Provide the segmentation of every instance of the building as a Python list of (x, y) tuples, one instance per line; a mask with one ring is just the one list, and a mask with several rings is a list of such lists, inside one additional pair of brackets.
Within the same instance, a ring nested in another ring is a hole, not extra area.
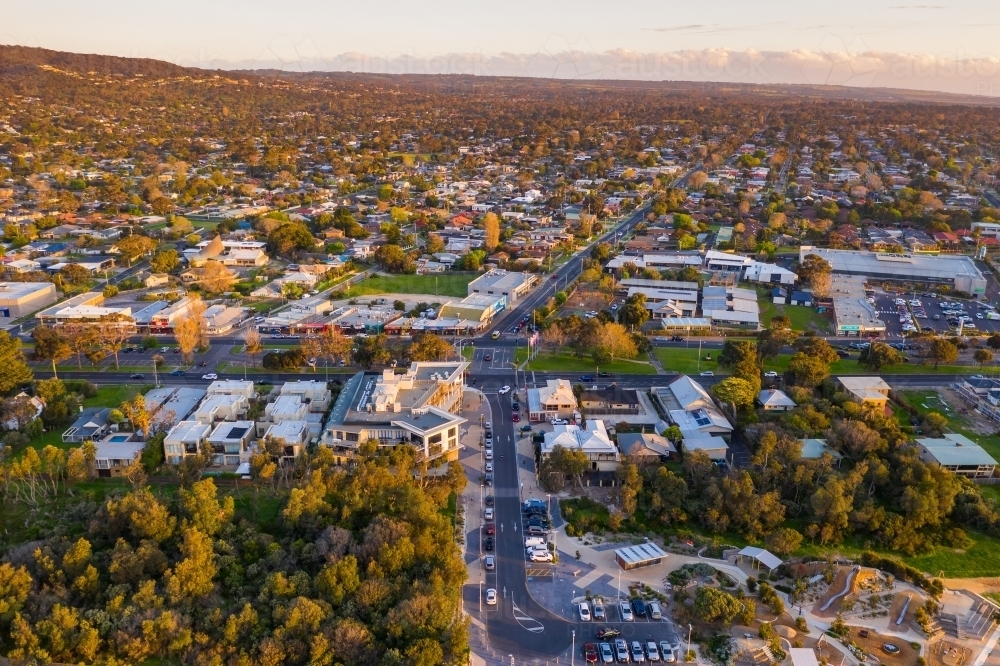
[(41, 323), (53, 326), (69, 323), (95, 323), (110, 315), (120, 315), (133, 322), (131, 306), (103, 306), (105, 298), (102, 293), (88, 292), (71, 298), (41, 311), (36, 314)]
[(862, 276), (871, 281), (917, 284), (927, 287), (947, 286), (955, 291), (967, 293), (973, 297), (984, 296), (986, 289), (986, 279), (970, 256), (955, 254), (930, 255), (907, 253), (902, 254), (849, 250), (838, 250), (803, 245), (800, 249), (800, 261), (810, 254), (816, 255), (827, 261), (835, 274)]
[(235, 394), (214, 394), (206, 397), (195, 411), (194, 418), (197, 422), (210, 425), (220, 421), (236, 421), (246, 416), (249, 408), (248, 401), (243, 395)]
[(577, 401), (569, 381), (561, 379), (549, 379), (545, 387), (527, 389), (527, 400), (530, 420), (536, 422), (551, 420), (557, 418), (571, 418), (575, 415), (577, 408)]
[(927, 463), (936, 464), (956, 474), (974, 479), (979, 478), (991, 478), (994, 474), (997, 463), (983, 448), (963, 435), (955, 433), (949, 433), (940, 438), (929, 438), (917, 439), (916, 443), (920, 450), (921, 459)]
[(697, 382), (686, 375), (678, 377), (666, 387), (653, 387), (650, 392), (657, 399), (673, 424), (678, 426), (681, 431), (684, 449), (688, 451), (699, 450), (705, 451), (711, 459), (720, 460), (726, 457), (728, 450), (727, 438), (731, 436), (733, 428), (729, 421), (716, 406), (710, 394)]
[(389, 368), (380, 373), (358, 373), (345, 383), (323, 429), (319, 444), (331, 448), (339, 459), (346, 460), (354, 455), (359, 445), (369, 440), (377, 440), (381, 446), (392, 447), (406, 444), (415, 447), (424, 458), (457, 458), (459, 448), (460, 428), (467, 421), (460, 414), (468, 362), (414, 362), (402, 375)]
[(637, 391), (633, 389), (622, 389), (614, 384), (606, 388), (585, 390), (579, 396), (579, 407), (590, 415), (598, 414), (605, 415), (636, 415), (643, 411)]
[(62, 439), (63, 443), (80, 443), (89, 440), (93, 441), (101, 439), (111, 431), (110, 408), (88, 408), (82, 410), (70, 428), (63, 432)]
[(282, 447), (281, 462), (291, 461), (303, 451), (307, 445), (310, 438), (310, 431), (309, 424), (304, 421), (283, 421), (269, 426), (263, 438), (271, 438), (279, 443)]
[(329, 408), (332, 396), (331, 392), (326, 382), (313, 380), (298, 380), (291, 382), (287, 382), (282, 385), (279, 391), (281, 396), (298, 396), (308, 407), (308, 411), (316, 413), (323, 413)]
[(615, 550), (615, 560), (624, 571), (632, 570), (640, 567), (656, 565), (660, 563), (667, 558), (667, 553), (653, 542), (647, 542)]
[(219, 395), (236, 395), (241, 396), (248, 401), (254, 397), (254, 383), (250, 380), (217, 380), (212, 382), (209, 386), (206, 392), (208, 396)]
[(504, 296), (506, 305), (511, 306), (525, 295), (538, 280), (536, 275), (529, 273), (510, 272), (499, 269), (494, 269), (483, 274), (468, 284), (468, 295)]
[(249, 460), (250, 444), (255, 432), (255, 422), (247, 420), (218, 423), (207, 438), (207, 445), (211, 449), (213, 464), (220, 466), (234, 467)]
[(744, 268), (743, 277), (745, 281), (770, 284), (778, 284), (788, 286), (794, 284), (798, 278), (797, 274), (789, 270), (774, 264), (765, 263), (756, 261), (752, 261)]
[(756, 291), (736, 287), (716, 286), (709, 285), (702, 288), (702, 316), (711, 319), (714, 325), (734, 326), (756, 330), (760, 327), (760, 314)]
[(883, 334), (886, 329), (885, 323), (880, 319), (874, 305), (866, 300), (864, 288), (864, 278), (856, 276), (837, 275), (831, 281), (830, 293), (833, 303), (836, 331), (838, 336), (864, 337)]
[(756, 399), (764, 411), (787, 411), (793, 409), (798, 405), (782, 391), (774, 388), (761, 390)]
[(146, 443), (139, 441), (130, 441), (130, 435), (123, 434), (121, 435), (111, 435), (106, 439), (95, 443), (95, 453), (94, 464), (98, 477), (114, 477), (121, 476), (134, 464), (138, 464), (138, 459)]
[(204, 389), (189, 387), (163, 387), (150, 390), (144, 397), (147, 411), (153, 416), (154, 429), (168, 429), (187, 419), (194, 411), (206, 394)]
[(309, 410), (308, 405), (302, 401), (300, 396), (296, 395), (279, 395), (276, 400), (268, 403), (265, 407), (263, 421), (271, 423), (279, 423), (285, 421), (305, 421)]
[(173, 465), (179, 465), (187, 456), (200, 454), (212, 428), (211, 424), (206, 424), (195, 421), (180, 421), (167, 434), (164, 441), (164, 452), (166, 462)]
[(16, 319), (52, 305), (58, 300), (55, 284), (48, 282), (0, 282), (0, 319)]
[(655, 433), (618, 433), (617, 438), (617, 443), (622, 454), (643, 464), (665, 463), (677, 457), (676, 447), (667, 439)]
[(675, 253), (669, 254), (619, 255), (613, 258), (606, 264), (606, 269), (610, 272), (621, 269), (629, 263), (640, 269), (648, 268), (661, 269), (682, 269), (686, 267), (700, 268), (702, 264), (702, 256), (697, 253)]
[(825, 455), (829, 455), (839, 467), (843, 455), (828, 445), (827, 440), (823, 439), (806, 438), (799, 441), (802, 443), (801, 458), (810, 460), (819, 459)]
[(452, 319), (476, 322), (482, 326), (491, 321), (494, 316), (506, 309), (508, 303), (506, 295), (472, 294), (457, 302), (447, 303), (441, 307), (438, 317), (444, 319)]
[(556, 446), (583, 451), (590, 463), (590, 472), (612, 472), (617, 470), (619, 458), (618, 448), (610, 439), (603, 421), (596, 419), (587, 419), (585, 428), (570, 424), (553, 426), (553, 431), (544, 434), (544, 440), (540, 448), (542, 459), (549, 457)]
[(864, 405), (871, 404), (883, 408), (887, 405), (890, 386), (879, 377), (851, 376), (853, 377), (840, 377), (836, 378), (854, 402)]

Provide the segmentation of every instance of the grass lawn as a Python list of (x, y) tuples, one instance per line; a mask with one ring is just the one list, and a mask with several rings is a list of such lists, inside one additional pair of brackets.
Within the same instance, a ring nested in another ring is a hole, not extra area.
[[(922, 391), (903, 391), (903, 396), (907, 403), (913, 407), (922, 415), (931, 412), (936, 412), (947, 418), (950, 429), (967, 437), (977, 443), (995, 459), (1000, 460), (1000, 435), (983, 435), (976, 432), (973, 427), (969, 416), (960, 414), (955, 411), (956, 405), (942, 402), (936, 390), (926, 390)], [(985, 497), (994, 497), (1000, 502), (1000, 486), (983, 486), (977, 486)], [(904, 413), (897, 415), (904, 425), (908, 424), (909, 416)]]
[(317, 283), (314, 289), (321, 292), (345, 281), (352, 277), (357, 273), (353, 272), (348, 273), (329, 280), (325, 280)]
[(350, 298), (387, 293), (410, 294), (421, 294), (457, 297), (465, 297), (467, 293), (467, 284), (477, 276), (472, 274), (447, 274), (443, 275), (408, 275), (388, 276), (374, 275), (352, 286), (338, 298)]
[(760, 317), (762, 324), (766, 327), (774, 316), (783, 315), (789, 318), (793, 330), (800, 331), (813, 330), (819, 333), (829, 334), (831, 330), (831, 315), (819, 314), (815, 308), (802, 306), (784, 305), (776, 305), (772, 302), (768, 290), (758, 290), (758, 302), (760, 306)]
[[(718, 371), (717, 358), (720, 350), (702, 350), (702, 360), (699, 366), (698, 357), (698, 348), (696, 344), (691, 348), (667, 348), (659, 347), (654, 349), (655, 354), (666, 371), (675, 371), (682, 374), (696, 375), (701, 371)], [(711, 355), (712, 360), (704, 360), (706, 355)]]
[[(656, 371), (648, 361), (618, 359), (610, 363), (597, 366), (591, 358), (579, 359), (567, 352), (560, 352), (555, 355), (547, 353), (541, 353), (526, 365), (526, 370), (562, 372), (595, 372), (599, 369), (600, 371), (619, 374), (656, 374)], [(524, 358), (520, 354), (518, 358)]]
[[(103, 385), (98, 387), (97, 395), (93, 398), (86, 398), (83, 402), (84, 407), (113, 407), (117, 408), (121, 403), (132, 398), (139, 393), (144, 393), (153, 386), (145, 384), (138, 381), (133, 382), (120, 385)], [(146, 369), (151, 371), (151, 367)]]

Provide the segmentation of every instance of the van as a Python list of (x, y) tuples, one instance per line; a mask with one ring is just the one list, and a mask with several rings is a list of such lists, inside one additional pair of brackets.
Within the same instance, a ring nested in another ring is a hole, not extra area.
[(532, 548), (538, 546), (542, 546), (546, 544), (545, 539), (539, 536), (529, 536), (524, 539), (524, 546), (527, 548)]

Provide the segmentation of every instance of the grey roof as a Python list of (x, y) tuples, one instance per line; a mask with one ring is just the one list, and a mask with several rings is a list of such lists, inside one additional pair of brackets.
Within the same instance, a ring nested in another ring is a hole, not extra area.
[(917, 443), (942, 466), (949, 466), (996, 465), (997, 463), (982, 447), (960, 434), (950, 433), (941, 438), (932, 438), (916, 439)]
[(739, 555), (755, 559), (769, 569), (774, 569), (782, 564), (782, 560), (765, 549), (750, 546), (746, 546), (740, 551)]
[(958, 276), (971, 277), (982, 281), (983, 275), (970, 257), (962, 255), (940, 255), (936, 256), (913, 254), (893, 255), (875, 252), (808, 247), (801, 249), (801, 255), (815, 254), (829, 262), (834, 272), (841, 272), (857, 274), (874, 274), (895, 273), (921, 278), (952, 279)]
[(667, 557), (667, 553), (654, 543), (649, 542), (615, 550), (616, 556), (630, 565), (637, 565), (646, 562)]

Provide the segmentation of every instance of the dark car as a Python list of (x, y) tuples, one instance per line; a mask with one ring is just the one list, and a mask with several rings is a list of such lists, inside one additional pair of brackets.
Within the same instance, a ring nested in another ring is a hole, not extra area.
[(201, 361), (199, 364), (200, 367), (207, 367), (208, 364), (207, 361)]
[(530, 525), (525, 528), (525, 532), (531, 536), (542, 536), (546, 534), (546, 530), (536, 525)]
[(645, 617), (646, 613), (646, 605), (644, 601), (640, 599), (633, 599), (632, 602), (633, 610), (636, 615), (641, 617)]
[(598, 656), (596, 646), (594, 643), (585, 643), (583, 647), (584, 656), (586, 663), (596, 663), (598, 660)]
[(270, 386), (274, 383), (270, 380), (264, 379), (262, 380), (257, 381), (257, 384), (263, 386)]
[(121, 350), (121, 353), (126, 354), (131, 353), (135, 350), (131, 347), (126, 347)]
[(531, 425), (523, 425), (518, 429), (522, 432), (529, 432), (533, 429)]
[(143, 379), (144, 375), (141, 373), (135, 373), (131, 375), (130, 374), (130, 379)]
[(495, 535), (496, 531), (496, 526), (492, 523), (487, 523), (484, 528), (485, 534), (490, 535)]
[(672, 336), (671, 339), (672, 342), (681, 342), (685, 339), (681, 336)]
[(513, 414), (512, 415), (512, 422), (516, 423), (520, 421), (520, 417), (519, 414), (515, 413)]
[(532, 505), (524, 508), (525, 513), (530, 516), (534, 515), (539, 514), (543, 515), (547, 513), (546, 505)]
[(176, 369), (167, 374), (171, 376), (184, 376), (185, 374), (184, 370)]
[(597, 376), (601, 378), (607, 378), (611, 376), (611, 374), (607, 372), (599, 372), (598, 371)]
[(493, 484), (493, 475), (492, 473), (489, 473), (485, 474), (485, 485), (488, 486), (492, 486)]
[(485, 551), (493, 551), (495, 547), (495, 539), (492, 537), (488, 537), (484, 539), (483, 543)]
[(486, 495), (485, 502), (486, 506), (494, 506), (494, 496), (490, 495)]
[(512, 410), (517, 411), (521, 410), (520, 409), (520, 406), (518, 402), (514, 402), (513, 404), (512, 402)]
[(492, 360), (492, 356), (488, 354), (487, 354), (483, 356), (483, 360), (487, 362), (489, 362)]
[(594, 376), (590, 375), (584, 375), (580, 377), (580, 381), (586, 382), (594, 380)]

